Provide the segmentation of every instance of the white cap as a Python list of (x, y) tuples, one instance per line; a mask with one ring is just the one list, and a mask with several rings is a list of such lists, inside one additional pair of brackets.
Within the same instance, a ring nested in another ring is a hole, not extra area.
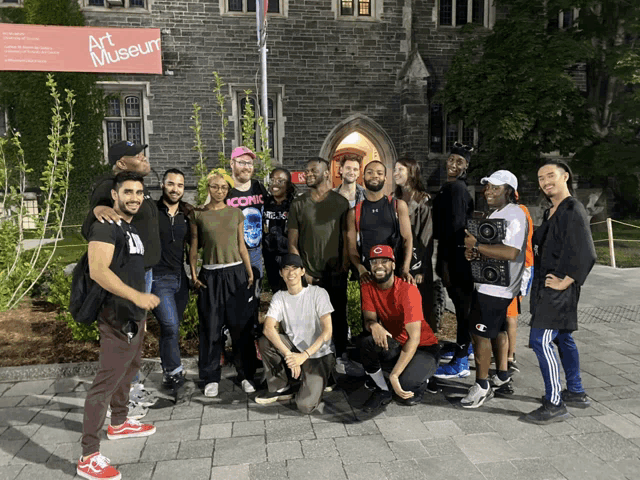
[(504, 185), (506, 184), (512, 187), (516, 192), (518, 185), (518, 180), (514, 174), (507, 170), (498, 170), (489, 176), (481, 179), (481, 184), (491, 183), (493, 185)]

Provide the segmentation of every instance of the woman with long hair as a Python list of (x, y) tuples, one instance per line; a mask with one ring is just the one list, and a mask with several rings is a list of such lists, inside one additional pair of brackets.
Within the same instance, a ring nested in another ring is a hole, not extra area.
[(433, 202), (434, 226), (434, 237), (438, 239), (436, 270), (455, 307), (457, 324), (456, 350), (450, 363), (439, 367), (435, 374), (436, 378), (462, 378), (470, 375), (468, 359), (471, 340), (468, 323), (474, 286), (470, 264), (464, 256), (464, 240), (467, 221), (472, 217), (474, 206), (473, 200), (467, 189), (466, 178), (473, 148), (455, 142), (446, 163), (446, 171), (447, 179)]
[[(222, 329), (226, 325), (232, 338), (234, 363), (237, 373), (237, 380), (246, 392), (255, 372), (255, 353), (253, 340), (251, 316), (245, 313), (254, 279), (247, 248), (244, 239), (244, 215), (240, 209), (228, 206), (225, 202), (228, 192), (233, 186), (233, 179), (222, 169), (215, 169), (207, 177), (210, 200), (201, 208), (195, 210), (191, 216), (191, 246), (189, 258), (194, 287), (198, 292), (197, 304), (199, 317), (199, 377), (205, 383), (204, 394), (208, 397), (217, 397), (221, 375), (221, 356), (223, 349)], [(202, 267), (197, 275), (198, 245), (203, 249)]]
[(433, 231), (431, 198), (422, 184), (420, 167), (415, 159), (403, 157), (394, 166), (394, 178), (396, 185), (395, 193), (396, 198), (404, 200), (408, 206), (413, 238), (413, 249), (410, 272), (414, 277), (422, 297), (423, 316), (435, 334), (438, 328), (437, 320), (433, 314), (433, 270), (432, 266), (433, 244)]
[(275, 167), (269, 175), (269, 194), (264, 203), (263, 224), (263, 256), (267, 278), (273, 293), (285, 288), (280, 273), (280, 260), (288, 251), (288, 237), (287, 222), (289, 210), (295, 194), (295, 187), (292, 182), (290, 171), (282, 167)]

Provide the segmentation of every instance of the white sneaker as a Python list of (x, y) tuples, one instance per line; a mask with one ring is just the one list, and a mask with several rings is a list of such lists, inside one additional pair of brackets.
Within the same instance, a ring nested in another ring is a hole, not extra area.
[(217, 382), (211, 382), (206, 385), (204, 391), (204, 395), (207, 397), (217, 397), (219, 392), (219, 383)]
[(247, 394), (255, 393), (255, 388), (253, 385), (249, 380), (245, 379), (246, 380), (242, 380), (241, 385), (242, 390)]
[[(132, 404), (134, 403), (128, 403), (128, 409), (127, 418), (138, 420), (144, 417), (148, 412), (148, 408), (140, 405)], [(110, 419), (112, 414), (111, 409), (109, 405), (107, 412), (106, 417)]]
[(133, 383), (130, 389), (130, 395), (129, 402), (145, 407), (149, 407), (155, 405), (159, 399), (149, 391), (145, 389), (143, 383)]
[(474, 385), (470, 388), (468, 393), (466, 397), (461, 400), (461, 406), (465, 408), (478, 408), (486, 401), (493, 398), (494, 394), (493, 389), (490, 387), (486, 389), (482, 389), (478, 383), (474, 383)]

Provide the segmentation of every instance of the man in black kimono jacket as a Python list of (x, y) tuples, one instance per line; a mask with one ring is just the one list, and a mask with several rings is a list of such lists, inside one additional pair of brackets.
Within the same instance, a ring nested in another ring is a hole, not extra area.
[[(571, 195), (569, 190), (572, 178), (570, 168), (562, 162), (550, 161), (538, 170), (539, 186), (552, 203), (551, 208), (545, 212), (543, 222), (534, 233), (532, 241), (534, 256), (534, 276), (531, 295), (531, 321), (530, 344), (537, 356), (545, 385), (545, 393), (541, 407), (525, 416), (525, 420), (538, 424), (545, 424), (566, 419), (568, 415), (565, 405), (586, 409), (590, 404), (581, 382), (578, 350), (571, 333), (577, 329), (577, 307), (581, 286), (595, 263), (596, 255), (586, 212), (582, 204)], [(558, 361), (552, 343), (557, 343), (568, 389), (561, 391)]]

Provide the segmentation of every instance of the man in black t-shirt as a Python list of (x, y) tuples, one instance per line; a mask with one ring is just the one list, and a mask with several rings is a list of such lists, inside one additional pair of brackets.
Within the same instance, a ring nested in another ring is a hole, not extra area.
[[(231, 167), (234, 186), (228, 193), (226, 201), (227, 205), (241, 209), (245, 217), (244, 228), (244, 238), (249, 254), (254, 276), (254, 294), (250, 300), (247, 313), (253, 317), (253, 323), (257, 327), (262, 278), (263, 274), (262, 241), (262, 220), (264, 203), (267, 196), (267, 192), (264, 186), (257, 180), (252, 178), (254, 170), (255, 153), (247, 147), (243, 146), (233, 149), (231, 156)], [(254, 372), (245, 372), (247, 382), (243, 382), (242, 388), (247, 393), (252, 393), (256, 391), (252, 384)]]
[[(111, 424), (107, 430), (107, 438), (112, 439), (143, 437), (155, 433), (155, 427), (127, 418), (130, 383), (140, 368), (144, 334), (145, 310), (155, 308), (159, 303), (159, 298), (152, 294), (145, 293), (144, 255), (145, 247), (136, 229), (131, 222), (144, 200), (144, 188), (142, 176), (132, 172), (123, 172), (116, 175), (111, 192), (115, 211), (121, 220), (121, 224), (94, 222), (88, 233), (88, 258), (90, 277), (109, 293), (98, 316), (98, 327), (100, 334), (100, 358), (98, 371), (86, 398), (83, 419), (82, 454), (77, 467), (77, 473), (86, 478), (117, 479), (120, 474), (99, 451), (100, 442), (99, 437), (109, 405), (112, 409)], [(112, 262), (124, 248), (126, 253), (122, 264)]]

